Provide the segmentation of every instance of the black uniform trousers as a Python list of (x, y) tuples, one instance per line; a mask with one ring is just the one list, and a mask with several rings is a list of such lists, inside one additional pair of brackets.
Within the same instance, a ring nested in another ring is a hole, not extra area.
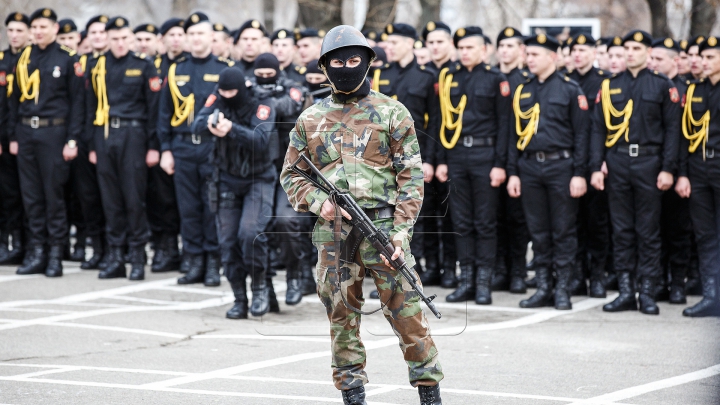
[(662, 268), (666, 270), (675, 269), (686, 271), (689, 266), (691, 257), (692, 235), (693, 230), (690, 215), (689, 200), (681, 198), (673, 188), (663, 192), (662, 201), (661, 228), (662, 248)]
[(105, 216), (103, 210), (101, 192), (97, 172), (97, 167), (88, 161), (88, 151), (83, 147), (79, 147), (77, 157), (72, 161), (71, 168), (71, 175), (72, 191), (78, 201), (80, 211), (80, 226), (76, 225), (78, 228), (78, 236), (98, 237), (104, 233), (105, 221)]
[(700, 149), (689, 158), (689, 177), (691, 184), (691, 195), (689, 201), (693, 228), (697, 245), (700, 271), (703, 276), (720, 276), (720, 158), (707, 159), (704, 163), (702, 158)]
[(578, 230), (578, 242), (577, 265), (582, 265), (585, 271), (593, 267), (601, 268), (604, 271), (610, 248), (610, 230), (609, 205), (607, 192), (603, 190), (597, 190), (590, 185), (590, 179), (586, 178), (588, 189), (586, 194), (580, 198), (577, 222)]
[(286, 266), (288, 270), (299, 270), (302, 263), (310, 263), (310, 258), (312, 254), (312, 244), (310, 234), (312, 232), (313, 222), (312, 213), (299, 213), (295, 211), (289, 202), (287, 195), (281, 185), (277, 183), (275, 189), (275, 214), (272, 220), (273, 224), (272, 226), (274, 235), (273, 239), (282, 247), (280, 259)]
[(2, 153), (0, 157), (0, 209), (3, 222), (0, 226), (0, 232), (9, 232), (23, 229), (24, 214), (23, 203), (20, 185), (17, 157), (9, 152), (9, 142), (2, 142)]
[(575, 262), (577, 247), (577, 236), (576, 219), (578, 208), (578, 200), (570, 196), (570, 182), (573, 176), (574, 163), (572, 159), (563, 159), (539, 162), (532, 153), (530, 158), (518, 157), (518, 168), (521, 185), (522, 203), (528, 228), (533, 245), (534, 258), (536, 268), (554, 269), (559, 278), (564, 277), (567, 281)]
[(494, 268), (496, 255), (497, 235), (496, 225), (499, 188), (491, 187), (489, 174), (493, 167), (494, 147), (467, 147), (459, 145), (447, 152), (448, 160), (448, 173), (451, 184), (450, 207), (454, 231), (456, 235), (456, 245), (458, 260), (461, 266), (473, 265), (479, 268)]
[(660, 223), (662, 200), (662, 191), (657, 188), (657, 178), (662, 166), (662, 158), (657, 155), (649, 155), (633, 157), (614, 150), (607, 151), (606, 160), (609, 174), (606, 182), (613, 229), (614, 267), (616, 272), (636, 272), (637, 277), (648, 277), (658, 279), (661, 275), (660, 259), (661, 253)]
[[(225, 172), (220, 172), (219, 197), (217, 219), (217, 226), (221, 249), (221, 257), (227, 279), (231, 282), (244, 282), (247, 271), (254, 275), (267, 270), (269, 263), (269, 251), (267, 229), (272, 219), (276, 177), (274, 171), (267, 176), (242, 178), (231, 175)], [(306, 254), (310, 253), (309, 249)]]
[(147, 168), (145, 160), (147, 149), (147, 136), (144, 128), (134, 127), (123, 127), (119, 128), (110, 128), (108, 137), (104, 140), (104, 128), (97, 128), (95, 134), (95, 144), (97, 156), (97, 170), (102, 196), (102, 203), (106, 219), (106, 232), (108, 245), (116, 247), (127, 245), (132, 248), (144, 247), (148, 240), (148, 226), (146, 212), (145, 199), (147, 184)]
[(507, 183), (503, 183), (500, 187), (497, 220), (497, 230), (498, 236), (497, 253), (496, 260), (504, 260), (507, 268), (511, 269), (513, 259), (517, 259), (521, 258), (524, 262), (530, 237), (522, 205), (522, 197), (516, 198), (511, 198), (508, 193), (507, 188)]
[(148, 186), (147, 195), (148, 219), (150, 228), (154, 236), (164, 235), (177, 235), (180, 231), (180, 218), (175, 191), (175, 187), (172, 176), (169, 175), (158, 165), (148, 169)]
[(180, 217), (180, 229), (183, 246), (183, 252), (194, 256), (206, 253), (217, 253), (219, 249), (215, 215), (211, 210), (208, 193), (208, 182), (211, 178), (215, 167), (211, 163), (211, 158), (214, 147), (214, 142), (204, 140), (199, 144), (195, 144), (179, 135), (174, 137), (172, 144), (172, 151), (175, 163), (175, 172), (173, 176), (175, 187)]
[(28, 241), (30, 245), (63, 245), (67, 242), (68, 226), (66, 206), (64, 195), (64, 186), (69, 177), (70, 163), (65, 161), (62, 154), (63, 147), (66, 143), (67, 130), (65, 126), (43, 127), (34, 129), (20, 123), (16, 130), (16, 136), (18, 143), (18, 153), (17, 160), (20, 179), (20, 186), (29, 230)]
[[(449, 188), (448, 183), (441, 183), (434, 177), (430, 183), (424, 183), (424, 197), (421, 210), (413, 231), (413, 237), (410, 243), (411, 250), (416, 258), (432, 258), (442, 264), (454, 264), (457, 260), (454, 234), (450, 211), (449, 196)], [(454, 267), (448, 270), (453, 271)]]

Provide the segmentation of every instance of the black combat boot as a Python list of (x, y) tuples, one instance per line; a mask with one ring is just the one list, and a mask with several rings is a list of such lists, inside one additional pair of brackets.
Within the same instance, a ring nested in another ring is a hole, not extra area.
[(491, 288), (491, 281), (493, 272), (491, 268), (485, 268), (481, 267), (476, 270), (475, 283), (475, 303), (479, 305), (492, 305)]
[(144, 268), (147, 262), (147, 258), (143, 245), (138, 247), (134, 247), (130, 249), (130, 255), (131, 271), (129, 276), (129, 280), (135, 281), (144, 280), (145, 276)]
[(456, 271), (456, 262), (453, 258), (452, 260), (449, 259), (444, 262), (441, 280), (441, 287), (446, 289), (457, 288), (458, 282)]
[(81, 262), (80, 268), (84, 270), (99, 269), (99, 265), (103, 258), (105, 254), (105, 247), (103, 241), (104, 238), (99, 235), (97, 236), (91, 237), (91, 244), (93, 253), (90, 258)]
[(606, 298), (607, 294), (605, 286), (603, 282), (605, 276), (605, 264), (591, 259), (590, 266), (590, 286), (588, 294), (591, 298)]
[(299, 268), (299, 263), (288, 263), (287, 268), (287, 287), (285, 300), (286, 304), (291, 306), (296, 305), (301, 302), (302, 298), (301, 276), (301, 272)]
[(317, 292), (317, 287), (314, 276), (313, 271), (311, 266), (303, 262), (302, 269), (302, 296), (316, 294)]
[[(111, 259), (110, 252), (111, 249), (106, 240), (103, 240), (103, 244), (104, 252), (103, 256), (98, 265), (98, 268), (101, 270), (105, 269), (108, 266)], [(125, 264), (127, 262), (126, 257), (125, 259), (124, 254), (125, 252), (124, 247), (120, 247), (120, 251), (121, 251), (123, 255), (122, 260)]]
[[(572, 310), (572, 305), (570, 297), (569, 285), (570, 285), (569, 279), (572, 277), (571, 270), (567, 270), (563, 271), (557, 271), (557, 282), (554, 291), (554, 308), (558, 310)], [(584, 285), (584, 278), (583, 283)]]
[(603, 311), (608, 312), (633, 311), (637, 311), (637, 302), (635, 297), (635, 293), (631, 276), (629, 272), (621, 272), (617, 274), (617, 279), (619, 295), (614, 301), (603, 306)]
[(23, 259), (25, 255), (25, 250), (23, 240), (23, 233), (22, 229), (17, 229), (10, 232), (12, 250), (9, 250), (3, 261), (0, 261), (0, 264), (8, 264), (15, 265), (23, 263)]
[(191, 267), (193, 256), (188, 253), (184, 252), (183, 251), (180, 265), (179, 272), (183, 274), (187, 274), (189, 271)]
[(343, 400), (345, 405), (367, 405), (365, 398), (365, 391), (363, 386), (362, 386), (348, 390), (341, 391)]
[(492, 273), (492, 281), (491, 285), (492, 291), (505, 291), (509, 290), (510, 283), (510, 279), (506, 262), (505, 257), (501, 257), (497, 256), (494, 270)]
[(550, 271), (546, 268), (537, 268), (535, 271), (535, 278), (537, 286), (536, 292), (529, 298), (520, 302), (519, 305), (522, 308), (536, 308), (549, 306), (553, 306), (553, 301), (552, 284)]
[(9, 247), (9, 234), (5, 232), (0, 232), (0, 264), (4, 264), (7, 259), (9, 252), (10, 252)]
[(669, 289), (667, 284), (667, 280), (664, 275), (659, 282), (655, 283), (654, 290), (652, 295), (655, 302), (669, 301)]
[(73, 247), (73, 251), (70, 256), (69, 261), (76, 262), (85, 262), (85, 257), (86, 239), (83, 232), (78, 232), (76, 242)]
[(586, 281), (584, 271), (584, 261), (580, 260), (576, 260), (576, 264), (573, 268), (572, 274), (569, 276), (569, 280), (567, 288), (568, 293), (573, 296), (587, 296), (588, 294)]
[(252, 288), (252, 300), (250, 309), (250, 313), (254, 316), (262, 316), (269, 312), (270, 306), (269, 289), (267, 285), (266, 275), (264, 270), (257, 270), (253, 273), (251, 286)]
[(604, 278), (603, 283), (605, 287), (606, 291), (607, 290), (619, 291), (619, 284), (617, 274), (613, 272), (608, 272), (607, 276)]
[(181, 263), (181, 255), (179, 249), (178, 238), (177, 234), (166, 234), (163, 241), (166, 245), (165, 251), (166, 255), (167, 263), (164, 268), (171, 269), (168, 271), (175, 271), (180, 269)]
[(694, 296), (702, 296), (704, 292), (702, 287), (701, 278), (698, 267), (696, 262), (692, 261), (690, 266), (687, 277), (687, 281), (685, 285), (685, 291), (687, 295)]
[(279, 305), (272, 281), (271, 277), (266, 278), (266, 283), (268, 291), (269, 307), (269, 313), (279, 313), (280, 311)]
[(690, 317), (706, 317), (711, 316), (716, 317), (720, 317), (720, 299), (718, 289), (718, 278), (715, 276), (704, 276), (702, 279), (703, 295), (703, 299), (694, 306), (687, 308), (683, 311), (683, 316)]
[(439, 384), (432, 386), (422, 386), (422, 385), (418, 387), (419, 396), (420, 396), (421, 405), (442, 405), (442, 401), (440, 395), (440, 389)]
[[(529, 288), (537, 288), (537, 282), (538, 281), (533, 278), (527, 278), (525, 282), (526, 286)], [(535, 265), (535, 260), (533, 257), (533, 259), (526, 263), (526, 275), (528, 271), (534, 271), (536, 266)]]
[(208, 287), (213, 287), (220, 286), (221, 282), (220, 271), (220, 257), (218, 253), (207, 253), (206, 271), (204, 281), (204, 285)]
[(646, 276), (642, 278), (640, 286), (640, 292), (638, 297), (639, 305), (639, 309), (641, 313), (651, 315), (659, 315), (659, 309), (654, 299), (654, 295), (656, 291), (655, 284), (655, 279)]
[(106, 252), (107, 258), (107, 266), (99, 272), (98, 278), (102, 279), (121, 278), (125, 278), (127, 270), (126, 270), (123, 251), (123, 247), (109, 247)]
[(226, 312), (226, 317), (230, 319), (248, 319), (248, 300), (246, 290), (245, 274), (243, 273), (241, 278), (244, 280), (240, 281), (230, 282), (230, 283), (235, 299), (233, 307)]
[(48, 263), (48, 258), (44, 246), (40, 245), (34, 245), (29, 251), (24, 264), (17, 269), (16, 274), (21, 275), (40, 274), (44, 274)]
[(184, 285), (187, 284), (203, 283), (205, 278), (204, 254), (197, 255), (190, 255), (190, 264), (189, 269), (186, 275), (178, 279), (178, 284)]
[(167, 247), (165, 242), (162, 237), (158, 237), (152, 247), (153, 247), (154, 252), (151, 264), (151, 272), (160, 272), (171, 271), (166, 267), (167, 257)]
[(56, 244), (51, 246), (50, 251), (48, 257), (48, 261), (45, 273), (46, 277), (62, 277), (63, 273), (62, 259), (65, 249), (65, 245), (60, 244)]
[(423, 272), (418, 272), (423, 286), (437, 286), (441, 285), (441, 276), (440, 269), (437, 256), (432, 257), (425, 257), (425, 268)]
[(475, 279), (474, 264), (469, 264), (467, 265), (461, 265), (460, 270), (459, 285), (457, 289), (446, 297), (446, 302), (462, 302), (474, 299), (475, 295)]
[(512, 261), (512, 265), (510, 270), (511, 274), (511, 279), (510, 283), (509, 292), (515, 294), (525, 294), (527, 291), (525, 280), (526, 275), (525, 258), (523, 257), (514, 257)]
[(686, 268), (679, 266), (671, 266), (671, 277), (672, 277), (670, 285), (669, 303), (674, 304), (686, 304), (687, 302), (685, 291), (685, 276), (687, 272)]

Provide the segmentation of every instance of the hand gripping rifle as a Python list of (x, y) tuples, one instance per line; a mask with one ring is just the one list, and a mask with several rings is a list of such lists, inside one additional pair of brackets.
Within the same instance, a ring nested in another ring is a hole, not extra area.
[[(391, 266), (401, 274), (433, 313), (439, 320), (442, 316), (432, 301), (437, 297), (436, 295), (426, 296), (418, 284), (418, 280), (413, 270), (410, 269), (402, 256), (392, 260), (395, 249), (387, 235), (375, 226), (372, 221), (349, 193), (340, 191), (334, 184), (330, 182), (305, 154), (301, 154), (291, 167), (293, 171), (303, 177), (314, 186), (329, 195), (336, 205), (345, 210), (351, 217), (350, 224), (359, 230), (362, 235), (370, 242), (372, 246), (390, 262)], [(321, 182), (320, 182), (298, 167), (299, 162), (304, 162), (309, 166), (310, 170)], [(336, 250), (335, 254), (340, 255)]]

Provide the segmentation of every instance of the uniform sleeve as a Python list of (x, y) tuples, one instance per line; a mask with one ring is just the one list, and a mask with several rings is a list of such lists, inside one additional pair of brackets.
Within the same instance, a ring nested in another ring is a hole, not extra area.
[[(4, 145), (7, 134), (7, 125), (8, 111), (7, 88), (8, 90), (7, 81), (7, 75), (11, 73), (6, 70), (2, 71), (4, 74), (5, 84), (0, 86), (0, 140)], [(3, 151), (4, 153), (8, 153), (8, 151)]]
[(85, 101), (85, 120), (83, 142), (82, 142), (88, 149), (88, 151), (95, 151), (94, 136), (95, 125), (93, 124), (97, 107), (97, 98), (92, 83), (92, 75), (91, 73), (95, 59), (88, 58), (86, 65), (86, 69), (84, 73), (85, 83), (85, 90), (86, 94)]
[(518, 161), (519, 151), (517, 148), (517, 143), (518, 137), (515, 129), (516, 127), (516, 116), (511, 104), (509, 111), (508, 125), (509, 127), (508, 132), (507, 151), (507, 161), (506, 170), (507, 176), (518, 176), (517, 161)]
[(574, 171), (573, 176), (585, 177), (586, 173), (588, 157), (589, 130), (588, 121), (590, 118), (589, 107), (586, 97), (579, 86), (576, 86), (573, 92), (570, 93), (572, 98), (570, 105), (570, 117), (572, 122), (572, 126), (574, 134), (574, 144), (573, 155)]
[(426, 149), (421, 151), (423, 163), (428, 163), (434, 166), (437, 165), (437, 149), (442, 145), (439, 145), (439, 133), (441, 122), (441, 117), (439, 97), (435, 90), (435, 80), (430, 80), (431, 86), (428, 86), (426, 101), (426, 109), (428, 116), (428, 124), (425, 136), (429, 139), (425, 143)]
[(681, 131), (680, 126), (681, 117), (680, 102), (680, 97), (677, 89), (673, 83), (668, 78), (663, 85), (664, 92), (663, 107), (663, 127), (665, 132), (664, 136), (663, 151), (663, 158), (662, 171), (670, 173), (674, 175), (677, 173), (680, 136)]
[(497, 89), (495, 100), (495, 112), (498, 122), (498, 132), (496, 137), (495, 154), (493, 167), (505, 169), (507, 165), (508, 153), (508, 144), (510, 137), (510, 110), (512, 109), (510, 87), (509, 83), (504, 74), (499, 74), (496, 85)]
[(70, 102), (69, 121), (67, 129), (66, 141), (74, 140), (78, 141), (82, 139), (85, 128), (85, 94), (86, 96), (84, 71), (81, 68), (78, 55), (75, 55), (69, 58), (68, 65), (68, 72), (73, 72), (67, 75), (68, 79), (67, 83)]
[(391, 122), (390, 134), (391, 140), (392, 165), (396, 173), (396, 181), (398, 192), (393, 224), (393, 228), (388, 236), (395, 247), (403, 247), (404, 243), (409, 243), (414, 225), (420, 212), (424, 195), (424, 186), (422, 166), (418, 140), (410, 114), (403, 108)]
[[(210, 117), (216, 108), (220, 108), (219, 94), (216, 89), (211, 95), (209, 95), (203, 107), (195, 116), (191, 129), (192, 133), (199, 135), (213, 135), (207, 127)], [(225, 111), (221, 107), (221, 110), (227, 118)]]
[(605, 158), (606, 149), (605, 144), (607, 133), (607, 129), (605, 125), (602, 100), (601, 94), (602, 90), (599, 90), (596, 96), (596, 102), (592, 114), (592, 122), (590, 136), (590, 143), (589, 150), (590, 154), (589, 163), (589, 172), (596, 172), (600, 171)]
[[(677, 173), (678, 177), (688, 177), (688, 172), (689, 150), (690, 143), (681, 132), (679, 135), (679, 141), (678, 164), (678, 169)], [(681, 100), (687, 100), (687, 89), (685, 89), (685, 93), (681, 96)], [(679, 119), (682, 119), (682, 111), (685, 107), (685, 105), (681, 103), (680, 108), (681, 111)]]
[(157, 136), (160, 146), (160, 152), (170, 151), (171, 146), (171, 137), (172, 131), (170, 122), (173, 112), (173, 105), (169, 87), (167, 83), (167, 79), (165, 79), (160, 94), (159, 101), (158, 120), (157, 118), (156, 130)]
[(304, 123), (301, 118), (297, 121), (295, 126), (290, 133), (290, 144), (286, 153), (283, 167), (280, 176), (280, 182), (288, 197), (288, 199), (294, 210), (298, 212), (311, 212), (319, 216), (324, 202), (329, 198), (328, 194), (316, 188), (303, 177), (292, 171), (291, 167), (302, 153), (309, 153)]
[(147, 145), (148, 149), (159, 150), (160, 144), (157, 134), (157, 129), (159, 104), (162, 87), (162, 83), (158, 73), (158, 70), (148, 58), (145, 69), (145, 81), (143, 88), (147, 109), (147, 137), (148, 141)]
[[(20, 91), (17, 78), (15, 77), (12, 86), (12, 95), (8, 98), (7, 135), (9, 142), (16, 141), (16, 127), (19, 121), (19, 97)], [(16, 65), (12, 69), (15, 76), (17, 67)]]

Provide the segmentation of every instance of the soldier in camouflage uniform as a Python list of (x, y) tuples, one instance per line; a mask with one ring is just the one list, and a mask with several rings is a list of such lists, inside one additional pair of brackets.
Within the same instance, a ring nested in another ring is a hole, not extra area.
[(420, 306), (419, 297), (407, 283), (367, 241), (359, 238), (353, 242), (352, 226), (342, 223), (341, 252), (336, 252), (333, 237), (333, 223), (335, 208), (328, 196), (291, 170), (291, 165), (305, 152), (324, 175), (340, 189), (349, 191), (379, 229), (386, 231), (395, 247), (395, 259), (407, 251), (405, 258), (410, 268), (416, 263), (409, 251), (412, 229), (422, 205), (423, 193), (423, 176), (418, 143), (412, 119), (407, 109), (395, 100), (371, 90), (365, 76), (375, 55), (360, 32), (349, 26), (339, 26), (328, 32), (319, 64), (331, 83), (333, 94), (306, 110), (300, 117), (290, 135), (290, 142), (281, 176), (281, 182), (294, 209), (301, 212), (310, 211), (320, 216), (313, 232), (313, 241), (319, 252), (317, 271), (318, 293), (326, 309), (331, 326), (333, 380), (337, 389), (342, 390), (344, 404), (365, 404), (364, 384), (369, 381), (364, 370), (366, 355), (359, 335), (361, 314), (351, 307), (361, 308), (363, 303), (362, 284), (366, 271), (372, 276), (384, 306), (383, 312), (397, 336), (409, 369), (410, 383), (419, 388), (422, 404), (441, 404), (438, 383), (443, 377), (437, 350), (430, 335), (427, 320)]

